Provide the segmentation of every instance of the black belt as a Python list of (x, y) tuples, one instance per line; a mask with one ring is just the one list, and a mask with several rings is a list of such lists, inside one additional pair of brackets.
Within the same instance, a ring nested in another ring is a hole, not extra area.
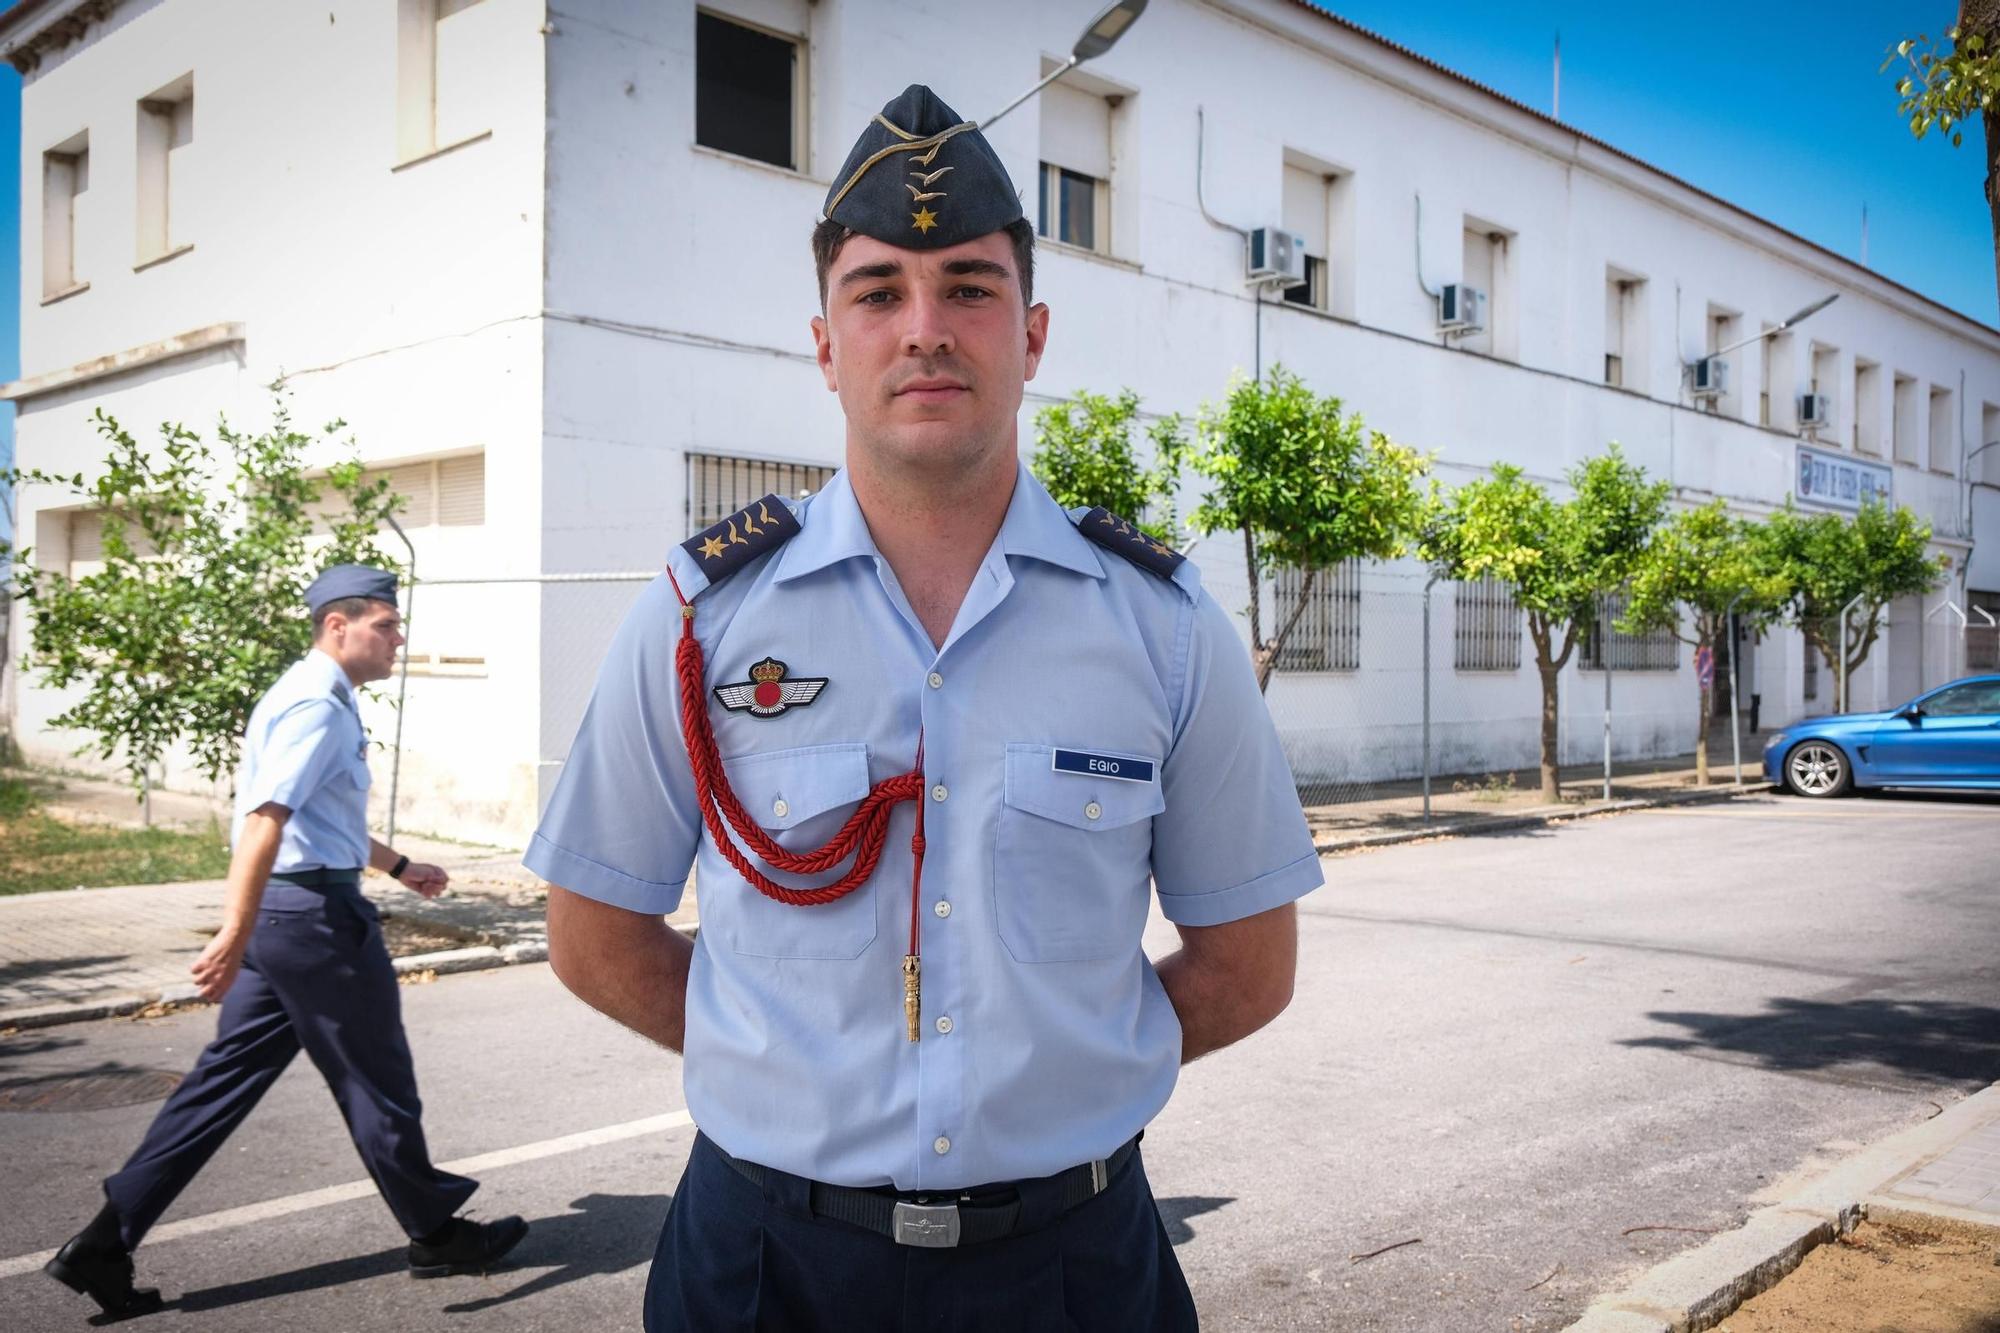
[(270, 880), (310, 889), (348, 889), (359, 888), (362, 872), (358, 869), (315, 868), (272, 874)]
[(772, 1176), (804, 1186), (814, 1215), (850, 1223), (913, 1247), (940, 1248), (979, 1244), (1016, 1234), (1023, 1216), (1023, 1191), (1054, 1191), (1057, 1215), (1065, 1213), (1105, 1190), (1136, 1153), (1141, 1134), (1126, 1142), (1106, 1159), (1085, 1163), (1047, 1177), (966, 1189), (924, 1193), (901, 1193), (889, 1187), (861, 1188), (825, 1184), (736, 1158), (702, 1135), (704, 1141), (735, 1171), (761, 1188)]

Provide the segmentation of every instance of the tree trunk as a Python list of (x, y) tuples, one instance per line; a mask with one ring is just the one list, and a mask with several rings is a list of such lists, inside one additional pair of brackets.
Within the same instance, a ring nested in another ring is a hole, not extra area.
[(1243, 534), (1249, 593), (1248, 608), (1251, 652), (1260, 692), (1266, 688), (1276, 654), (1263, 638), (1261, 630), (1261, 601), (1260, 576), (1257, 565), (1255, 539), (1252, 531), (1246, 527)]
[(1540, 738), (1541, 801), (1546, 804), (1558, 803), (1561, 798), (1559, 774), (1559, 673), (1562, 665), (1553, 657), (1552, 628), (1541, 617), (1530, 615), (1529, 627), (1536, 654), (1536, 663), (1542, 686), (1542, 704)]
[[(1983, 187), (1987, 199), (1996, 255), (1996, 294), (2000, 296), (2000, 104), (1986, 107), (1983, 112), (1984, 143), (1986, 155), (1986, 174)], [(1992, 51), (2000, 41), (2000, 0), (1963, 0), (1959, 11), (1960, 45), (1967, 36), (1977, 34), (1983, 37), (1988, 51)]]
[[(1700, 686), (1698, 677), (1698, 715), (1696, 757), (1697, 785), (1706, 787), (1710, 782), (1709, 742), (1713, 712), (1713, 683)], [(1712, 651), (1715, 637), (1713, 628), (1704, 617), (1696, 616), (1697, 633), (1695, 643), (1697, 658), (1704, 648)]]
[(1270, 642), (1267, 649), (1258, 653), (1255, 658), (1260, 692), (1267, 692), (1268, 681), (1275, 668), (1275, 661), (1290, 638), (1308, 605), (1314, 582), (1319, 571), (1315, 567), (1304, 570), (1300, 585), (1298, 600), (1290, 615)]

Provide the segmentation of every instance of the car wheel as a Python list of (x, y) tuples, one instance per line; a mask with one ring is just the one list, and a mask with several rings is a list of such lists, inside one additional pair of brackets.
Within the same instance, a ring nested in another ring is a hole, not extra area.
[(1844, 752), (1835, 744), (1822, 740), (1808, 740), (1794, 747), (1786, 757), (1783, 772), (1787, 788), (1796, 795), (1817, 798), (1835, 797), (1846, 793), (1851, 785), (1851, 769)]

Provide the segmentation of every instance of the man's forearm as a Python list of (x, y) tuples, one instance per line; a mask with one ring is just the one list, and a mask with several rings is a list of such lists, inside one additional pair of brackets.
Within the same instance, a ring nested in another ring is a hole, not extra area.
[(370, 850), (367, 867), (387, 874), (401, 858), (399, 854), (385, 844), (371, 837), (369, 844)]
[(694, 944), (660, 918), (609, 906), (551, 885), (548, 904), (548, 926), (551, 968), (570, 991), (589, 1005), (650, 1040), (678, 1052), (684, 1047), (686, 996)]
[(246, 816), (227, 873), (227, 890), (221, 934), (230, 939), (246, 939), (251, 930), (281, 844), (284, 820), (265, 813), (262, 807)]

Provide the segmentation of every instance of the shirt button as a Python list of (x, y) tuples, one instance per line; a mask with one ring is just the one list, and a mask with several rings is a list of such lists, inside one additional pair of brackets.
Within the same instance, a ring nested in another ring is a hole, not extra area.
[(948, 1034), (952, 1032), (954, 1026), (953, 1021), (949, 1016), (939, 1016), (935, 1022), (936, 1030), (941, 1034)]
[(951, 1147), (951, 1142), (947, 1136), (939, 1136), (934, 1140), (933, 1147), (935, 1153), (941, 1156), (947, 1154)]
[(1095, 820), (1101, 817), (1102, 812), (1102, 808), (1100, 804), (1094, 801), (1087, 804), (1084, 809), (1084, 813), (1088, 819)]
[(934, 689), (938, 689), (942, 687), (944, 680), (941, 674), (936, 672), (931, 672), (927, 678), (929, 686)]
[(936, 784), (931, 790), (932, 799), (936, 802), (944, 802), (947, 798), (948, 794), (948, 790), (944, 784)]
[(775, 816), (782, 818), (788, 814), (789, 807), (787, 802), (783, 799), (779, 799), (774, 802), (772, 809)]
[(933, 911), (935, 915), (941, 919), (950, 917), (952, 910), (952, 906), (949, 901), (941, 900), (934, 905)]

